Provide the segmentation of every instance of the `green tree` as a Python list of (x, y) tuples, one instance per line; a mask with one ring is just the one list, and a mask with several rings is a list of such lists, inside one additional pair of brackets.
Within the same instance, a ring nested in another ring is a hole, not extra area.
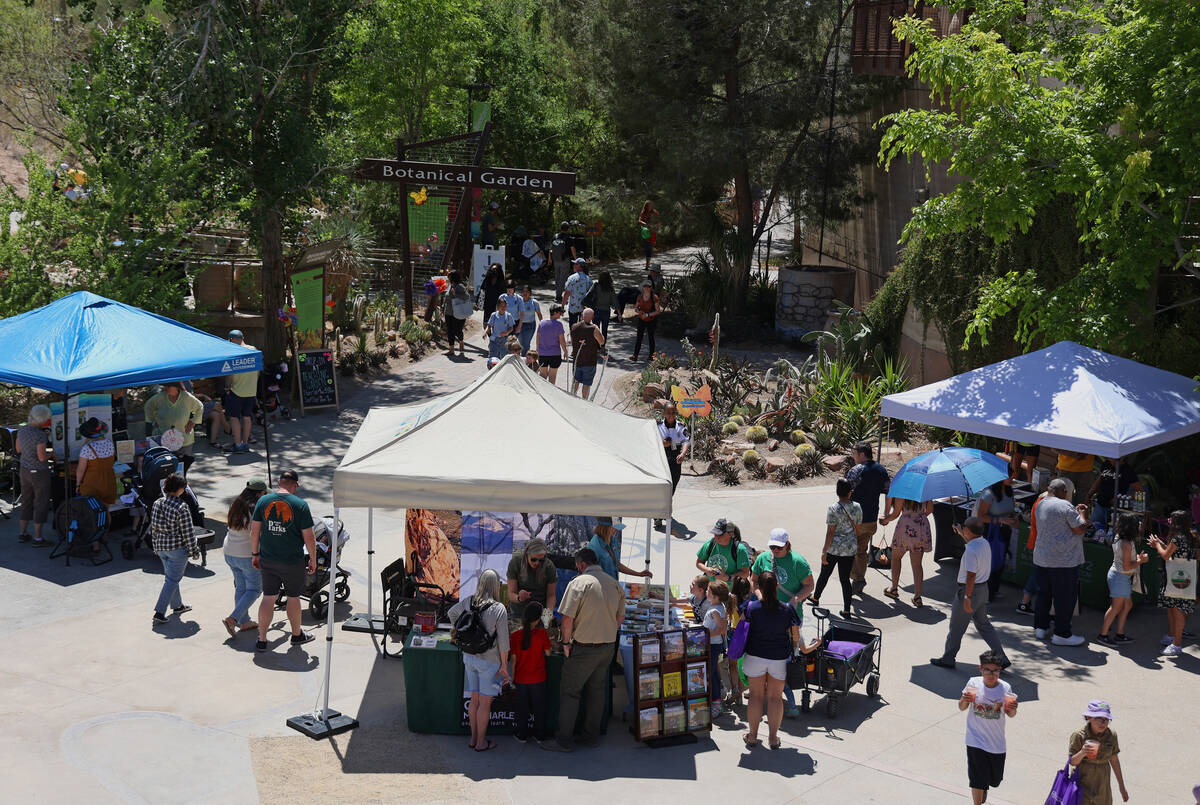
[[(595, 45), (587, 51), (593, 67), (601, 72), (617, 132), (627, 141), (623, 173), (629, 180), (683, 202), (719, 233), (731, 217), (736, 231), (713, 256), (728, 262), (728, 305), (735, 310), (745, 298), (754, 248), (768, 225), (768, 216), (783, 193), (794, 199), (796, 216), (812, 220), (824, 213), (832, 219), (843, 217), (856, 199), (856, 162), (864, 156), (859, 128), (829, 123), (848, 119), (865, 106), (882, 83), (848, 76), (843, 65), (848, 37), (846, 20), (854, 4), (829, 0), (593, 0), (584, 15), (593, 27), (581, 36)], [(766, 188), (762, 216), (754, 218), (753, 186)], [(731, 204), (723, 200), (732, 185)]]
[(1134, 350), (1153, 341), (1151, 324), (1174, 294), (1165, 281), (1180, 276), (1200, 277), (1196, 235), (1200, 230), (1200, 153), (1195, 136), (1200, 129), (1200, 5), (1184, 0), (1037, 0), (981, 0), (960, 34), (938, 39), (929, 23), (909, 17), (896, 24), (897, 35), (913, 46), (908, 72), (928, 85), (938, 109), (907, 110), (888, 117), (879, 156), (885, 165), (898, 157), (921, 156), (928, 164), (946, 161), (953, 176), (962, 180), (954, 190), (920, 205), (904, 234), (936, 237), (977, 227), (998, 242), (1029, 229), (1038, 210), (1062, 196), (1072, 205), (1086, 250), (1078, 273), (1059, 284), (1034, 263), (991, 280), (981, 292), (967, 334), (987, 340), (995, 322), (1013, 311), (1017, 316), (1016, 338), (1025, 346), (1067, 338), (1110, 349)]

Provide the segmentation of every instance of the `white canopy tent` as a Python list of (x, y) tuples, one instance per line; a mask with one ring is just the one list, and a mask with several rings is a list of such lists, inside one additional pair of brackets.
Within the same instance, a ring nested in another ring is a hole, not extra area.
[[(583, 515), (613, 515), (646, 518), (648, 565), (653, 518), (666, 518), (670, 534), (672, 487), (666, 456), (654, 421), (623, 414), (571, 395), (540, 378), (517, 357), (509, 356), (465, 389), (412, 405), (371, 409), (334, 474), (333, 495), (335, 520), (343, 507), (368, 507), (368, 614), (372, 604), (373, 509), (417, 508)], [(331, 605), (327, 621), (327, 648), (324, 711), (328, 713), (330, 658), (333, 636)], [(666, 539), (665, 611), (669, 613), (670, 537)]]
[(925, 386), (883, 398), (881, 416), (1115, 459), (1200, 432), (1200, 394), (1193, 379), (1065, 341), (1044, 349), (983, 367)]

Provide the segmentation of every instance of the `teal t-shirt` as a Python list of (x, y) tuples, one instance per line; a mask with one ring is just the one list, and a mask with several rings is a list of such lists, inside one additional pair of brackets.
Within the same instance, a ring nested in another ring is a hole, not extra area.
[(304, 564), (304, 549), (303, 531), (312, 528), (313, 522), (307, 502), (294, 495), (276, 492), (267, 494), (260, 498), (251, 519), (262, 524), (259, 542), (260, 560), (289, 564)]
[(781, 602), (785, 602), (799, 591), (805, 579), (812, 575), (811, 567), (803, 556), (793, 550), (783, 557), (775, 558), (768, 549), (756, 557), (752, 567), (752, 574), (756, 575), (769, 570), (775, 573), (778, 584), (777, 596)]
[(713, 538), (704, 544), (697, 553), (697, 557), (702, 563), (731, 576), (739, 570), (750, 567), (749, 553), (745, 544), (741, 542), (738, 543), (737, 559), (735, 563), (732, 551), (732, 539), (729, 545), (722, 546)]

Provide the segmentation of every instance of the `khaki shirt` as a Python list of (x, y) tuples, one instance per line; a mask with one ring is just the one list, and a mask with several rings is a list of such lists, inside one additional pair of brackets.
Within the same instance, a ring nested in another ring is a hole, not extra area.
[(616, 642), (619, 623), (623, 620), (625, 595), (622, 586), (597, 565), (592, 565), (567, 585), (559, 609), (561, 613), (574, 619), (573, 640), (583, 643), (599, 644)]

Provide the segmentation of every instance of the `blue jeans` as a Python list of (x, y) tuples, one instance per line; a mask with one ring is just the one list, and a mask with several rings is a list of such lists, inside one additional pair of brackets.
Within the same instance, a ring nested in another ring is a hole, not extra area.
[(502, 338), (491, 338), (489, 341), (489, 358), (498, 358), (502, 359), (507, 353), (507, 337)]
[(719, 672), (719, 666), (725, 655), (725, 648), (724, 644), (710, 644), (709, 649), (709, 667), (708, 671), (711, 682), (712, 692), (711, 702), (716, 703), (720, 703), (723, 694), (721, 679)]
[(155, 607), (155, 612), (165, 615), (168, 604), (173, 609), (183, 606), (179, 588), (179, 583), (183, 576), (188, 562), (188, 551), (185, 547), (173, 550), (157, 552), (163, 565), (164, 571), (164, 582)]
[(522, 348), (523, 354), (529, 351), (533, 336), (536, 329), (536, 322), (525, 322), (517, 336)]
[(262, 593), (261, 572), (253, 566), (251, 557), (239, 557), (226, 555), (225, 559), (232, 572), (235, 590), (235, 604), (231, 616), (239, 626), (251, 620), (249, 611)]

